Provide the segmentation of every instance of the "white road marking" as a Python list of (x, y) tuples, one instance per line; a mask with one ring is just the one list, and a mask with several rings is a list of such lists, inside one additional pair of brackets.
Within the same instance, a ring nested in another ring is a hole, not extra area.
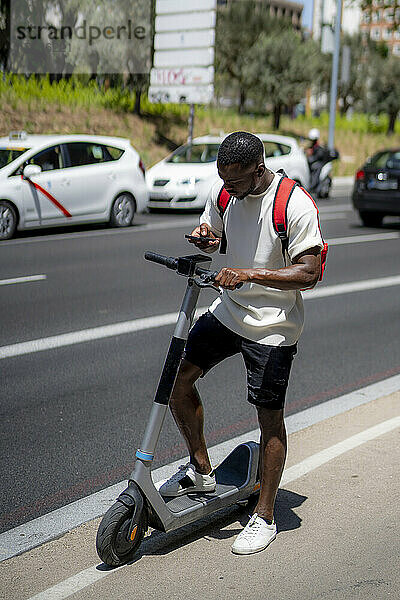
[(338, 238), (332, 238), (327, 241), (330, 246), (337, 245), (341, 245), (359, 243), (364, 243), (387, 240), (396, 239), (400, 239), (400, 233), (394, 232), (389, 232), (387, 233), (371, 234), (356, 236), (350, 236)]
[[(15, 528), (0, 534), (0, 561), (6, 560), (49, 541), (91, 520), (104, 514), (113, 503), (115, 499), (126, 487), (126, 480), (120, 482), (53, 511)], [(310, 426), (382, 397), (389, 395), (400, 390), (400, 375), (395, 375), (386, 379), (316, 405), (284, 418), (288, 434), (292, 434)], [(259, 438), (259, 428), (208, 448), (212, 464), (217, 465), (239, 444), (252, 440), (258, 442)], [(185, 456), (174, 462), (156, 469), (152, 473), (153, 481), (158, 482), (171, 476), (183, 462), (187, 462)]]
[(373, 439), (391, 431), (400, 426), (400, 415), (399, 415), (352, 436), (309, 457), (297, 464), (286, 469), (282, 478), (281, 485), (284, 485), (297, 479), (326, 463), (351, 450)]
[(36, 275), (26, 276), (14, 278), (0, 280), (0, 286), (3, 285), (8, 285), (22, 283), (32, 282), (36, 281), (45, 280), (48, 276), (44, 274), (39, 274), (41, 275)]
[[(297, 464), (285, 470), (281, 484), (282, 485), (292, 482), (316, 469), (322, 465), (359, 446), (385, 434), (395, 429), (400, 426), (400, 416), (397, 416), (350, 437), (311, 456)], [(97, 566), (94, 565), (47, 589), (31, 597), (29, 600), (63, 600), (69, 597), (92, 584), (115, 572), (115, 569), (104, 571), (98, 570)], [(119, 569), (127, 567), (124, 566)]]
[(328, 286), (322, 286), (314, 290), (307, 290), (303, 292), (304, 299), (310, 299), (310, 300), (319, 298), (344, 294), (365, 291), (375, 289), (379, 289), (392, 286), (400, 285), (400, 275), (354, 282), (353, 282)]
[(335, 205), (324, 206), (322, 207), (318, 207), (319, 213), (322, 214), (330, 213), (339, 212), (345, 211), (350, 212), (353, 210), (352, 206), (349, 204), (337, 204)]
[(344, 212), (336, 212), (334, 213), (324, 213), (322, 214), (320, 219), (322, 224), (327, 221), (332, 220), (343, 219), (345, 219), (349, 216)]
[[(173, 324), (177, 320), (178, 312), (127, 321), (48, 337), (7, 345), (0, 347), (0, 360), (13, 357), (67, 346), (145, 330)], [(305, 300), (312, 300), (325, 297), (376, 289), (386, 287), (400, 285), (400, 275), (395, 276), (373, 279), (328, 286), (322, 286), (316, 289), (303, 292)], [(208, 307), (202, 307), (197, 310), (198, 315), (205, 311)]]
[(25, 239), (16, 239), (2, 242), (2, 245), (15, 245), (53, 241), (69, 240), (118, 235), (131, 235), (137, 232), (157, 230), (173, 229), (187, 227), (193, 227), (198, 224), (198, 217), (192, 216), (193, 217), (171, 220), (163, 222), (142, 224), (143, 225), (133, 225), (132, 227), (120, 229), (104, 229), (93, 231), (83, 231), (79, 233), (75, 232), (60, 234), (56, 234)]

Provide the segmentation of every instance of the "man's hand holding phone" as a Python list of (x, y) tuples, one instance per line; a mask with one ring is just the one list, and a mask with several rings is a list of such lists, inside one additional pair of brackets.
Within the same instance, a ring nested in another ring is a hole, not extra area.
[(218, 248), (220, 242), (220, 238), (216, 237), (211, 230), (207, 224), (202, 223), (202, 224), (194, 229), (191, 234), (185, 236), (189, 242), (194, 244), (198, 248), (206, 252), (212, 252)]

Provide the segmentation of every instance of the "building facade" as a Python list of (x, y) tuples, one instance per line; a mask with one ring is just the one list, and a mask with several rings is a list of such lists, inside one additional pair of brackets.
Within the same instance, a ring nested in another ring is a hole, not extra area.
[[(336, 0), (314, 0), (312, 31), (313, 39), (320, 40), (325, 37), (328, 39), (329, 35), (328, 31), (332, 32), (334, 28), (337, 10), (337, 4)], [(360, 26), (362, 18), (362, 11), (360, 5), (360, 0), (343, 0), (342, 5), (342, 16), (341, 23), (342, 31), (351, 35), (360, 31)]]
[[(290, 19), (295, 29), (301, 30), (302, 20), (303, 4), (286, 0), (256, 0), (265, 3), (270, 15), (277, 18), (283, 18)], [(241, 1), (239, 0), (217, 0), (218, 7), (226, 6), (235, 1)]]
[(396, 17), (396, 22), (400, 22), (400, 8), (387, 8), (388, 2), (380, 0), (374, 0), (371, 7), (363, 11), (360, 29), (364, 37), (368, 37), (375, 42), (381, 42), (387, 45), (390, 52), (397, 56), (400, 56), (400, 32), (393, 27), (394, 22)]

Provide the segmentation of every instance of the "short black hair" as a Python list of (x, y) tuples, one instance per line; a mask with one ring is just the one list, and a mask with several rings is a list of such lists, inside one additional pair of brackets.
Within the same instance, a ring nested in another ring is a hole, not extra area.
[(219, 148), (217, 158), (217, 164), (221, 166), (225, 166), (238, 163), (243, 167), (246, 167), (263, 159), (264, 153), (264, 148), (260, 139), (255, 135), (251, 133), (243, 131), (239, 131), (230, 134), (223, 140)]

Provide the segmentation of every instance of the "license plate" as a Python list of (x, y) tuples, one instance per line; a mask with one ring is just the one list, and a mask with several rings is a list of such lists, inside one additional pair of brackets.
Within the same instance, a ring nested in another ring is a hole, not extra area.
[(397, 190), (398, 188), (398, 181), (394, 179), (383, 180), (371, 179), (370, 179), (367, 185), (368, 189), (372, 190), (372, 189), (384, 191), (391, 190)]

